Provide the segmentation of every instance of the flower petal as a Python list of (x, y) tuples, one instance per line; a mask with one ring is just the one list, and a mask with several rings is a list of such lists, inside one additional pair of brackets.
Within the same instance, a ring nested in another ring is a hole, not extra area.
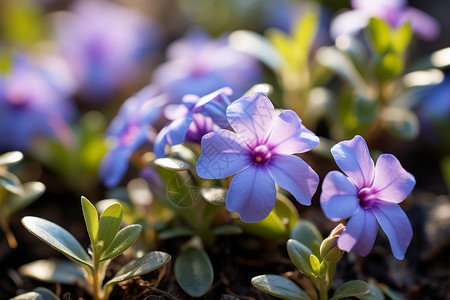
[(345, 229), (338, 239), (338, 247), (342, 250), (348, 252), (352, 252), (357, 254), (361, 256), (366, 256), (371, 250), (374, 244), (376, 237), (378, 229), (378, 225), (376, 219), (370, 210), (366, 210), (361, 208), (355, 215), (351, 217), (347, 224)]
[(399, 205), (392, 203), (388, 203), (378, 203), (372, 210), (381, 227), (388, 237), (394, 256), (400, 260), (404, 258), (407, 249), (411, 241), (413, 233), (410, 221)]
[(197, 162), (196, 169), (199, 176), (206, 179), (218, 179), (228, 177), (244, 170), (250, 166), (251, 162), (251, 154), (244, 142), (242, 142), (236, 134), (228, 130), (218, 130), (204, 135), (201, 142), (202, 153)]
[(188, 113), (184, 118), (177, 119), (173, 121), (168, 125), (168, 129), (166, 137), (168, 145), (177, 145), (183, 143), (185, 140), (186, 135), (191, 124), (193, 119), (192, 113)]
[(337, 171), (331, 171), (326, 175), (322, 184), (322, 190), (320, 200), (321, 208), (328, 219), (335, 221), (346, 219), (354, 215), (360, 207), (358, 200), (358, 191), (352, 182), (343, 174)]
[(259, 92), (252, 95), (243, 97), (235, 101), (228, 106), (226, 113), (229, 123), (236, 133), (243, 137), (244, 139), (252, 148), (264, 142), (269, 134), (272, 128), (274, 116), (275, 114), (273, 105), (269, 99), (264, 94)]
[(374, 164), (366, 144), (364, 140), (361, 136), (357, 135), (352, 140), (342, 141), (331, 148), (331, 152), (338, 166), (351, 180), (359, 190), (370, 186), (372, 182), (374, 173)]
[(153, 151), (156, 157), (159, 158), (163, 158), (165, 155), (165, 147), (167, 144), (167, 140), (166, 136), (169, 129), (168, 127), (163, 127), (158, 134), (155, 139), (153, 146)]
[(414, 176), (406, 171), (401, 165), (397, 158), (390, 154), (383, 154), (378, 158), (375, 169), (374, 181), (371, 189), (374, 191), (372, 197), (382, 200), (395, 203), (400, 203), (410, 194), (414, 187), (416, 182)]
[(244, 171), (236, 175), (233, 179), (229, 188), (226, 200), (226, 206), (229, 211), (238, 212), (242, 221), (248, 223), (258, 222), (267, 217), (275, 205), (276, 199), (276, 191), (275, 184), (265, 167), (253, 165)]
[(102, 161), (100, 168), (100, 177), (102, 180), (105, 187), (110, 188), (117, 186), (120, 182), (128, 169), (129, 163), (129, 159), (132, 152), (127, 148), (121, 147), (117, 147), (108, 153)]
[(351, 10), (343, 12), (336, 16), (332, 21), (330, 28), (330, 32), (331, 36), (335, 39), (341, 35), (348, 35), (352, 36), (357, 34), (361, 30), (366, 27), (369, 22), (371, 15), (364, 10), (360, 10)]
[(414, 8), (410, 7), (405, 10), (403, 18), (405, 22), (410, 21), (413, 31), (417, 33), (422, 39), (430, 41), (435, 39), (439, 36), (440, 32), (440, 27), (438, 22), (431, 16), (424, 12)]
[(272, 177), (279, 186), (287, 190), (295, 197), (297, 201), (304, 205), (310, 205), (312, 197), (316, 191), (319, 181), (319, 177), (313, 169), (299, 157), (292, 155), (273, 155), (269, 163), (266, 167)]
[(319, 144), (319, 139), (316, 135), (301, 124), (301, 120), (296, 113), (291, 110), (285, 110), (280, 115), (275, 118), (273, 128), (268, 139), (268, 144), (272, 147), (271, 151), (282, 154), (302, 153), (310, 150)]

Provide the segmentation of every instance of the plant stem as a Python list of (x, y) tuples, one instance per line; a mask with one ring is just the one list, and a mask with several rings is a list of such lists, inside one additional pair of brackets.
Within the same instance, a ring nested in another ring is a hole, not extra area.
[(326, 280), (320, 279), (318, 281), (319, 299), (322, 300), (328, 300), (328, 285)]
[(9, 247), (13, 248), (17, 248), (18, 244), (17, 241), (8, 224), (8, 220), (7, 219), (3, 217), (1, 220), (0, 225), (6, 236)]
[(335, 270), (336, 270), (337, 263), (328, 263), (327, 270), (327, 277), (326, 279), (328, 283), (327, 286), (327, 290), (330, 290), (334, 279)]

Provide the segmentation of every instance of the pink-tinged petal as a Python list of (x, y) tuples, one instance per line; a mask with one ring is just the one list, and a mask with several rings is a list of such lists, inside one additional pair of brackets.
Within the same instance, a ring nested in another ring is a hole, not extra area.
[(322, 191), (320, 197), (320, 202), (322, 210), (327, 218), (333, 221), (338, 221), (349, 218), (355, 214), (360, 207), (358, 200), (358, 191), (352, 182), (343, 173), (336, 171), (331, 171), (326, 175), (322, 184)]
[(175, 120), (180, 118), (184, 118), (189, 112), (188, 108), (184, 105), (180, 104), (168, 104), (164, 110), (164, 115), (167, 119), (171, 120)]
[(416, 182), (414, 176), (404, 169), (396, 157), (390, 154), (383, 154), (378, 158), (375, 169), (374, 181), (371, 189), (372, 193), (371, 198), (373, 198), (395, 203), (400, 203), (410, 194), (414, 187)]
[(352, 36), (357, 34), (357, 33), (368, 25), (370, 17), (372, 17), (372, 14), (368, 13), (364, 10), (352, 10), (350, 11), (346, 11), (336, 16), (332, 21), (330, 28), (330, 32), (331, 36), (335, 39), (341, 35), (348, 35)]
[(311, 150), (319, 144), (319, 138), (312, 132), (302, 125), (301, 120), (296, 113), (291, 110), (285, 110), (280, 115), (275, 118), (273, 128), (268, 139), (267, 144), (271, 147), (271, 151), (275, 153), (284, 154), (302, 153)]
[(266, 167), (271, 176), (280, 187), (287, 190), (295, 197), (297, 201), (304, 205), (310, 205), (312, 197), (316, 191), (319, 182), (319, 178), (316, 172), (306, 163), (299, 157), (292, 155), (274, 155)]
[(244, 171), (236, 175), (231, 182), (227, 195), (226, 206), (229, 211), (238, 212), (242, 221), (248, 223), (258, 222), (266, 218), (275, 206), (276, 198), (276, 191), (275, 184), (270, 175), (264, 167), (253, 165)]
[(405, 10), (403, 15), (402, 22), (410, 21), (413, 31), (420, 37), (425, 40), (434, 40), (439, 36), (440, 32), (440, 27), (438, 22), (431, 16), (420, 10), (410, 7)]
[(359, 190), (370, 186), (372, 182), (374, 173), (374, 164), (366, 144), (364, 140), (361, 136), (357, 135), (352, 140), (342, 141), (331, 148), (331, 152), (339, 168), (346, 174)]
[(202, 153), (197, 162), (196, 169), (199, 176), (206, 179), (218, 179), (231, 176), (248, 168), (251, 164), (251, 154), (244, 142), (243, 143), (235, 133), (227, 130), (218, 130), (204, 135), (201, 142)]
[(338, 247), (342, 250), (348, 252), (352, 252), (357, 254), (361, 256), (366, 256), (371, 250), (374, 244), (376, 237), (378, 229), (378, 225), (375, 217), (370, 210), (365, 210), (361, 208), (355, 215), (351, 217), (347, 224), (345, 229), (338, 239)]
[(378, 205), (372, 208), (373, 213), (378, 221), (381, 227), (386, 234), (388, 238), (394, 255), (397, 259), (402, 260), (411, 241), (413, 233), (410, 222), (407, 216), (400, 207), (399, 205), (391, 203), (379, 203)]
[(252, 95), (240, 98), (229, 105), (226, 112), (227, 118), (231, 126), (235, 131), (238, 134), (243, 137), (246, 143), (253, 147), (262, 144), (268, 136), (272, 128), (275, 115), (273, 104), (271, 102), (263, 93), (256, 93)]
[(386, 10), (389, 9), (399, 9), (405, 7), (407, 4), (406, 0), (379, 0), (375, 1), (371, 0), (351, 0), (351, 4), (354, 9), (365, 9), (370, 10), (381, 8)]

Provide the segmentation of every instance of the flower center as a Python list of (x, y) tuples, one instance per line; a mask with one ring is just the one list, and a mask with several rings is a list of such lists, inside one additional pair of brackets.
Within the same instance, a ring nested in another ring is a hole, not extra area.
[(358, 193), (358, 200), (360, 204), (361, 207), (365, 209), (368, 209), (372, 207), (374, 203), (371, 199), (371, 197), (370, 197), (372, 193), (369, 188), (362, 188)]
[(267, 147), (265, 145), (262, 145), (255, 147), (252, 153), (252, 161), (256, 164), (261, 165), (265, 165), (269, 163), (271, 156), (271, 154)]

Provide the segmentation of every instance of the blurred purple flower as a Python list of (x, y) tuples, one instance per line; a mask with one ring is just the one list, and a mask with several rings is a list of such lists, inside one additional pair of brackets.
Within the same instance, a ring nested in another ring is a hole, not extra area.
[(151, 81), (160, 86), (163, 91), (170, 95), (173, 103), (180, 103), (184, 95), (189, 94), (193, 94), (200, 96), (210, 93), (224, 86), (228, 86), (233, 90), (236, 95), (241, 95), (248, 90), (249, 87), (261, 81), (262, 75), (262, 71), (258, 62), (253, 58), (245, 54), (232, 49), (227, 43), (227, 38), (223, 37), (213, 41), (207, 34), (199, 30), (189, 31), (183, 39), (176, 41), (170, 45), (167, 53), (168, 61), (160, 65), (155, 71)]
[(55, 32), (57, 40), (60, 44), (63, 55), (68, 59), (79, 82), (81, 93), (91, 100), (100, 103), (105, 101), (120, 88), (128, 84), (137, 78), (139, 74), (139, 70), (152, 51), (159, 47), (162, 37), (159, 27), (150, 19), (136, 11), (114, 3), (110, 1), (98, 0), (77, 0), (72, 8), (72, 12), (56, 18)]
[(12, 150), (27, 151), (34, 139), (40, 137), (48, 138), (53, 137), (59, 138), (62, 143), (66, 142), (67, 137), (65, 130), (69, 128), (66, 122), (74, 118), (76, 112), (75, 107), (69, 96), (72, 91), (64, 73), (59, 74), (54, 72), (63, 71), (63, 65), (59, 70), (53, 69), (51, 65), (46, 65), (44, 69), (36, 62), (32, 62), (25, 56), (19, 55), (13, 60), (10, 72), (0, 76), (0, 151), (8, 151)]
[(394, 256), (398, 259), (403, 259), (407, 248), (412, 238), (412, 228), (407, 216), (402, 210), (398, 204), (404, 200), (411, 192), (415, 184), (415, 179), (412, 174), (405, 171), (396, 157), (390, 154), (384, 154), (379, 157), (375, 168), (364, 139), (356, 135), (352, 140), (340, 142), (331, 148), (331, 152), (338, 166), (347, 176), (337, 171), (332, 171), (324, 178), (320, 200), (322, 209), (327, 217), (334, 221), (350, 218), (344, 231), (338, 239), (338, 246), (342, 251), (353, 252), (365, 257), (373, 247), (377, 233), (379, 224), (388, 237)]
[(165, 110), (165, 116), (172, 121), (161, 130), (155, 140), (154, 147), (154, 152), (157, 158), (164, 157), (164, 152), (166, 145), (177, 145), (186, 142), (196, 143), (200, 144), (202, 137), (206, 134), (221, 127), (225, 128), (229, 126), (226, 117), (226, 110), (231, 101), (226, 97), (232, 94), (232, 90), (226, 87), (218, 90), (201, 98), (195, 95), (189, 94), (184, 96), (181, 104), (176, 104), (168, 105)]
[(160, 118), (163, 105), (168, 102), (164, 94), (159, 93), (159, 89), (155, 86), (149, 85), (125, 101), (107, 131), (107, 136), (110, 143), (110, 149), (103, 159), (100, 170), (100, 176), (106, 187), (110, 188), (119, 184), (128, 169), (129, 161), (131, 157), (136, 150), (147, 142), (154, 140), (155, 134), (152, 135), (152, 125)]
[(381, 18), (388, 23), (394, 28), (396, 28), (410, 21), (413, 30), (419, 37), (425, 40), (432, 40), (438, 37), (440, 31), (440, 27), (437, 21), (432, 17), (424, 12), (412, 7), (407, 7), (407, 0), (383, 0), (379, 1), (367, 0), (351, 0), (353, 10), (339, 14), (332, 22), (330, 31), (334, 39), (341, 35), (354, 35), (367, 26), (371, 17)]
[(275, 182), (281, 187), (289, 191), (301, 204), (310, 205), (312, 197), (318, 186), (319, 178), (312, 168), (297, 156), (290, 154), (306, 152), (318, 145), (319, 139), (316, 135), (304, 127), (296, 113), (287, 109), (277, 116), (270, 100), (262, 93), (255, 94), (238, 99), (229, 106), (226, 112), (229, 123), (235, 132), (223, 129), (205, 135), (202, 139), (202, 153), (197, 163), (196, 169), (199, 176), (208, 179), (219, 179), (235, 175), (231, 182), (227, 195), (226, 202), (227, 210), (239, 213), (242, 221), (251, 223), (260, 221), (267, 217), (270, 212), (274, 207), (276, 199), (276, 191)]

